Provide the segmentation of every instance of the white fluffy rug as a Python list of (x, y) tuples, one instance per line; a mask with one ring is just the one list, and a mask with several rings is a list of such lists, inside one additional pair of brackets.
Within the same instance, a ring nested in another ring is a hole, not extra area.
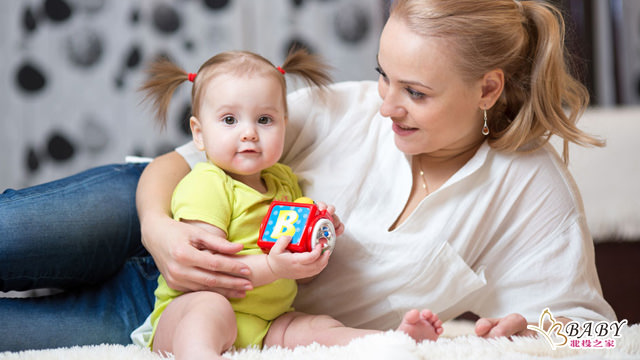
[[(253, 349), (225, 353), (228, 359), (245, 360), (262, 359), (260, 360), (336, 359), (352, 360), (357, 359), (392, 359), (396, 360), (415, 359), (552, 359), (560, 358), (576, 360), (615, 359), (640, 359), (640, 323), (623, 329), (621, 338), (616, 339), (616, 347), (607, 349), (574, 349), (566, 346), (552, 350), (551, 346), (542, 338), (515, 338), (511, 340), (504, 338), (487, 340), (470, 335), (472, 328), (471, 322), (453, 322), (445, 323), (445, 333), (437, 342), (425, 342), (418, 344), (404, 334), (391, 331), (355, 340), (346, 346), (327, 347), (314, 344), (294, 349), (269, 348), (261, 351)], [(0, 359), (5, 360), (57, 359), (80, 360), (126, 359), (139, 360), (160, 360), (164, 358), (143, 348), (132, 345), (127, 346), (117, 345), (101, 345), (45, 350), (34, 350), (15, 353), (0, 353)]]

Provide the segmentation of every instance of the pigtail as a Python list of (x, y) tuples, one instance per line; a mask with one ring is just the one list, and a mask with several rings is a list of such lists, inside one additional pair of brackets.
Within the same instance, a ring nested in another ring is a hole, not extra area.
[(301, 48), (297, 49), (292, 49), (288, 54), (280, 68), (288, 74), (299, 76), (306, 81), (309, 86), (314, 85), (323, 88), (330, 84), (332, 81), (330, 74), (330, 66), (325, 63), (319, 56), (311, 54), (306, 50)]
[(144, 93), (143, 102), (149, 102), (155, 107), (156, 120), (163, 129), (166, 125), (168, 108), (172, 97), (177, 87), (185, 81), (189, 80), (189, 75), (182, 69), (166, 58), (160, 58), (150, 64), (146, 72), (150, 76), (138, 90)]

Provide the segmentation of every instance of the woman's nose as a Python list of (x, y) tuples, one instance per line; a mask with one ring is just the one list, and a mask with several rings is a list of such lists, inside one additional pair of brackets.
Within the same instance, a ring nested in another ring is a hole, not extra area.
[(399, 100), (396, 92), (390, 89), (386, 89), (382, 97), (383, 102), (380, 108), (380, 114), (384, 117), (401, 117), (406, 115), (406, 110), (402, 104)]

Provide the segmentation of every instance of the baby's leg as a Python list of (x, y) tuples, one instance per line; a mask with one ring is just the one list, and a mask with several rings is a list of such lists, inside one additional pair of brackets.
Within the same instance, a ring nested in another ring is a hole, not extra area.
[[(377, 330), (360, 329), (347, 327), (337, 320), (325, 315), (310, 315), (302, 313), (292, 312), (278, 317), (271, 326), (264, 340), (264, 346), (280, 346), (291, 348), (301, 345), (308, 345), (314, 342), (324, 345), (346, 345), (353, 339), (381, 332)], [(421, 311), (411, 310), (404, 317), (398, 329), (412, 337), (415, 341), (436, 340), (443, 331), (442, 323), (435, 314), (428, 310)]]
[(168, 352), (174, 354), (176, 359), (220, 359), (222, 353), (233, 345), (237, 332), (235, 315), (231, 306), (226, 298), (216, 293), (203, 291), (183, 294), (171, 302), (163, 312), (158, 324), (153, 343), (153, 350), (160, 353)]
[(308, 345), (314, 342), (324, 345), (347, 345), (352, 339), (380, 332), (376, 330), (367, 330), (351, 328), (345, 326), (337, 320), (325, 315), (311, 315), (295, 312), (291, 312), (282, 315), (276, 319), (270, 328), (263, 342), (264, 346), (280, 346), (288, 348), (293, 348), (300, 345)]
[(419, 312), (418, 310), (411, 310), (405, 314), (398, 330), (404, 332), (417, 341), (430, 340), (435, 341), (443, 331), (442, 323), (437, 316), (429, 310), (423, 310)]

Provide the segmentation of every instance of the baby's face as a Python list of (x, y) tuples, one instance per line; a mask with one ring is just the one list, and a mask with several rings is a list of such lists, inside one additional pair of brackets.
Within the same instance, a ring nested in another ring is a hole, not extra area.
[(232, 176), (237, 175), (242, 176), (259, 174), (262, 170), (271, 166), (277, 162), (282, 154), (284, 142), (286, 121), (284, 97), (280, 82), (273, 76), (265, 74), (253, 74), (249, 76), (226, 74), (221, 74), (212, 78), (206, 86), (200, 111), (199, 124), (199, 129), (192, 128), (195, 142), (203, 147), (207, 154), (209, 160)]

